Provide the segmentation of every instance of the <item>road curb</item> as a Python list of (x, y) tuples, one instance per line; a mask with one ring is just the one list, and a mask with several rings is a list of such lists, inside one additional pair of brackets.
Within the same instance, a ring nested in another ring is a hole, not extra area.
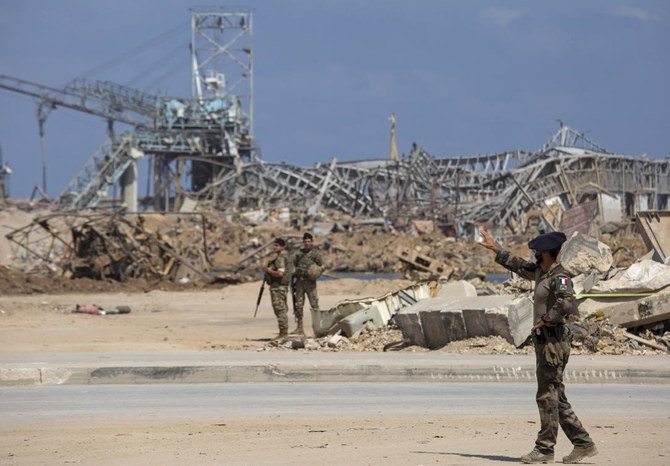
[[(383, 382), (429, 382), (436, 383), (459, 382), (490, 382), (495, 383), (516, 382), (535, 383), (535, 367), (528, 365), (495, 365), (468, 367), (443, 365), (409, 366), (370, 364), (339, 365), (335, 364), (263, 364), (259, 365), (247, 364), (233, 365), (197, 365), (90, 367), (69, 366), (49, 367), (20, 367), (0, 368), (0, 386), (33, 385), (85, 385), (195, 383), (256, 383)], [(566, 381), (575, 383), (670, 384), (670, 368), (644, 369), (624, 366), (604, 369), (576, 366), (565, 371), (564, 377)]]

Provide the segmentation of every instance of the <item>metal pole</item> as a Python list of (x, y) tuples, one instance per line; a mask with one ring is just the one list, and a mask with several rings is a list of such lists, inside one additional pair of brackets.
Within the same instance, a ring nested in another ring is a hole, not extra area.
[[(40, 155), (42, 175), (42, 190), (44, 195), (47, 196), (47, 170), (45, 154), (44, 128), (44, 118), (39, 117), (38, 120), (39, 125), (40, 147)], [(40, 107), (40, 114), (42, 107)]]

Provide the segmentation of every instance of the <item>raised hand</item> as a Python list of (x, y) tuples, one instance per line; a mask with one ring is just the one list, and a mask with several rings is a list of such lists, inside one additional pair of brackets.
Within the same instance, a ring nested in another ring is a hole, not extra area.
[(479, 243), (482, 246), (495, 252), (499, 252), (502, 248), (499, 243), (496, 242), (486, 228), (482, 227), (479, 231), (483, 238), (483, 241)]

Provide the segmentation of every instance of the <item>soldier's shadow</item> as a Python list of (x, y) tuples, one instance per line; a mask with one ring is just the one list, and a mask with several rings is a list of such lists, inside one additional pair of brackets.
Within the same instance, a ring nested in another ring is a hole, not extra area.
[(412, 453), (430, 454), (439, 455), (447, 455), (458, 456), (466, 458), (480, 458), (485, 460), (501, 462), (508, 462), (519, 463), (519, 457), (515, 457), (496, 455), (470, 454), (466, 453), (448, 452), (424, 451), (413, 451)]

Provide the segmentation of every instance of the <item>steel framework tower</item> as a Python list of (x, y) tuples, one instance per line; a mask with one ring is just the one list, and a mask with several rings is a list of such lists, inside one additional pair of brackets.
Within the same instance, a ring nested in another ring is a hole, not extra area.
[(234, 99), (239, 107), (242, 118), (246, 118), (249, 136), (253, 137), (253, 43), (252, 14), (250, 10), (224, 7), (214, 8), (204, 7), (191, 9), (192, 32), (191, 49), (193, 98), (201, 102), (219, 99)]

